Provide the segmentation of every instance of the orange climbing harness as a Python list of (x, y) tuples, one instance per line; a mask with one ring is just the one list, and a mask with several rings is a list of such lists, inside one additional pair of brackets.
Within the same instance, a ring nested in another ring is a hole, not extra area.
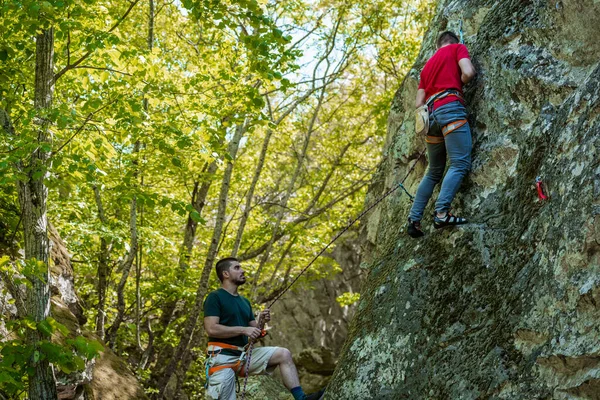
[(213, 367), (209, 367), (207, 362), (207, 377), (208, 377), (218, 371), (229, 368), (233, 369), (235, 373), (239, 376), (244, 376), (244, 372), (243, 364), (245, 356), (245, 348), (225, 343), (217, 342), (209, 342), (207, 348), (207, 352), (210, 357), (217, 355), (224, 349), (234, 350), (241, 352), (240, 357), (235, 363), (219, 365)]
[(442, 132), (443, 136), (447, 136), (448, 134), (461, 127), (467, 123), (467, 119), (461, 119), (463, 120), (458, 120), (448, 124), (443, 127), (442, 128)]

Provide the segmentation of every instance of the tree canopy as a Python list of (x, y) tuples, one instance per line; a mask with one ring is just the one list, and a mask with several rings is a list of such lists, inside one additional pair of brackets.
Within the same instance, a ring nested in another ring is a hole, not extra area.
[[(257, 305), (269, 299), (294, 278), (304, 266), (362, 208), (365, 191), (380, 158), (390, 101), (416, 56), (435, 3), (431, 0), (407, 0), (402, 2), (327, 0), (126, 0), (2, 0), (0, 8), (0, 242), (22, 252), (0, 249), (2, 276), (9, 295), (16, 299), (47, 292), (48, 250), (32, 253), (26, 249), (28, 229), (38, 232), (26, 216), (29, 203), (38, 222), (47, 220), (57, 228), (75, 262), (75, 286), (85, 306), (89, 329), (120, 355), (126, 355), (148, 393), (164, 395), (165, 377), (198, 368), (198, 356), (192, 349), (200, 344), (199, 306), (207, 291), (218, 286), (212, 268), (217, 257), (238, 256), (251, 278), (242, 292)], [(31, 352), (30, 361), (4, 357), (0, 362), (0, 393), (23, 398), (28, 384), (39, 376), (28, 369), (41, 358), (68, 371), (82, 366), (75, 358), (59, 363), (49, 347), (27, 335), (27, 330), (63, 330), (47, 313), (27, 325), (33, 310), (23, 305), (15, 331), (24, 333), (7, 342)], [(321, 260), (300, 280), (300, 286), (335, 274), (338, 267)], [(98, 344), (80, 340), (59, 354), (76, 354), (83, 360), (97, 354)], [(198, 379), (177, 386), (193, 394), (203, 391)], [(41, 272), (32, 272), (31, 259)]]

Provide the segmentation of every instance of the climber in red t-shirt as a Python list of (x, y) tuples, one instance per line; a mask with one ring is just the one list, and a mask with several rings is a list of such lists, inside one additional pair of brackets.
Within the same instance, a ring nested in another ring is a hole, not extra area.
[[(435, 185), (442, 181), (440, 192), (436, 202), (433, 220), (435, 229), (451, 225), (465, 224), (467, 219), (451, 215), (450, 210), (451, 203), (459, 188), (463, 178), (471, 168), (471, 155), (472, 141), (461, 87), (475, 77), (475, 70), (470, 60), (467, 48), (462, 44), (453, 32), (442, 32), (437, 41), (437, 51), (426, 63), (421, 73), (419, 86), (416, 97), (416, 108), (427, 104), (430, 112), (430, 130), (426, 138), (429, 166), (427, 173), (419, 185), (409, 216), (407, 232), (412, 237), (419, 237), (424, 235), (420, 225), (424, 210), (433, 192)], [(447, 154), (450, 161), (450, 165), (444, 177)]]

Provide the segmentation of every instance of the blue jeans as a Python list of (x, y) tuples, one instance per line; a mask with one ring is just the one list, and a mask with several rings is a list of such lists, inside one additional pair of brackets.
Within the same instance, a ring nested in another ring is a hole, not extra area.
[[(412, 221), (418, 221), (422, 219), (424, 210), (433, 192), (435, 185), (442, 181), (442, 185), (435, 206), (435, 210), (440, 213), (449, 211), (453, 200), (461, 184), (462, 180), (471, 168), (471, 156), (472, 142), (470, 128), (468, 122), (445, 136), (443, 142), (434, 144), (427, 143), (427, 150), (429, 162), (429, 168), (418, 188), (409, 216)], [(450, 123), (467, 118), (465, 106), (458, 101), (438, 107), (430, 116), (430, 122), (436, 121), (442, 127)], [(450, 160), (450, 165), (444, 177), (444, 172), (446, 165), (446, 154)]]

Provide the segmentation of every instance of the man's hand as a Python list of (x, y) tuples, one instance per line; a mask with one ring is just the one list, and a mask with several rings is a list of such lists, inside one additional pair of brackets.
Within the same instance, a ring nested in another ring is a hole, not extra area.
[(426, 100), (426, 93), (424, 89), (418, 89), (416, 97), (415, 105), (417, 109), (418, 108), (424, 105)]
[(259, 328), (253, 327), (245, 327), (243, 331), (244, 335), (253, 340), (254, 340), (260, 337), (262, 332), (261, 331)]
[(264, 323), (269, 322), (270, 322), (271, 318), (270, 313), (270, 309), (266, 309), (262, 311), (259, 316), (259, 320)]
[(461, 70), (461, 80), (463, 84), (466, 84), (471, 81), (476, 74), (476, 71), (469, 58), (464, 58), (458, 61), (458, 63)]

